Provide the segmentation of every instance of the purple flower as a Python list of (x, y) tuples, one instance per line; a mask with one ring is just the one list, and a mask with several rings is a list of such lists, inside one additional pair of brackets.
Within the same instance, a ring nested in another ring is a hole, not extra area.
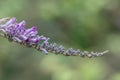
[(34, 25), (32, 28), (27, 29), (25, 28), (26, 22), (24, 20), (19, 23), (17, 23), (17, 19), (15, 18), (7, 19), (9, 18), (2, 18), (4, 19), (0, 19), (0, 35), (6, 38), (10, 41), (13, 41), (26, 46), (29, 47), (31, 47), (43, 52), (46, 54), (48, 54), (48, 52), (51, 52), (57, 54), (62, 54), (66, 56), (77, 56), (86, 57), (86, 56), (90, 58), (92, 57), (96, 57), (101, 56), (108, 52), (108, 50), (98, 53), (100, 52), (93, 52), (83, 51), (83, 52), (78, 49), (79, 50), (75, 50), (71, 48), (70, 48), (66, 50), (65, 49), (61, 44), (58, 48), (56, 45), (56, 43), (49, 43), (49, 39), (51, 38), (47, 38), (42, 35), (40, 36), (39, 37), (37, 29)]
[(28, 44), (29, 42), (30, 46), (32, 44), (37, 44), (40, 40), (44, 40), (47, 39), (43, 36), (36, 35), (38, 34), (37, 29), (34, 25), (32, 28), (26, 29), (25, 30), (25, 26), (26, 22), (24, 21), (23, 21), (19, 23), (18, 24), (16, 18), (11, 18), (11, 19), (7, 21), (4, 25), (1, 25), (1, 29), (4, 29), (6, 33), (4, 34), (8, 34), (6, 35), (11, 36), (10, 38), (14, 41), (19, 42), (17, 43), (26, 42)]
[(3, 25), (3, 28), (7, 29), (12, 26), (12, 24), (16, 23), (16, 18), (14, 18), (10, 19), (10, 20), (6, 22), (7, 23)]

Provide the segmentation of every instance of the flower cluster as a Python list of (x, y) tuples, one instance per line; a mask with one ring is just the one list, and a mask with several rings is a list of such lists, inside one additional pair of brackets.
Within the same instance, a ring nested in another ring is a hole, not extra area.
[(96, 57), (101, 56), (108, 52), (108, 50), (107, 50), (103, 52), (95, 52), (81, 51), (78, 49), (79, 50), (75, 50), (71, 48), (70, 48), (66, 50), (65, 49), (62, 45), (61, 45), (57, 47), (57, 44), (55, 43), (49, 43), (49, 39), (51, 38), (47, 38), (42, 35), (40, 36), (39, 37), (37, 29), (34, 25), (32, 28), (27, 29), (25, 28), (26, 22), (24, 20), (19, 23), (17, 22), (16, 18), (2, 18), (4, 19), (0, 19), (0, 36), (2, 36), (6, 38), (10, 41), (13, 41), (25, 46), (34, 48), (45, 53), (46, 54), (50, 53), (49, 52), (57, 54), (61, 54), (67, 56), (76, 56), (87, 57), (91, 58), (92, 57)]

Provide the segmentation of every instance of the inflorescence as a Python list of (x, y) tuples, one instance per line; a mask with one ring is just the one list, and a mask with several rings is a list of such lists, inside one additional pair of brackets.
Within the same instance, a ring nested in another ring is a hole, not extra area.
[(4, 19), (0, 19), (0, 36), (7, 38), (9, 41), (13, 41), (25, 46), (37, 49), (38, 51), (42, 51), (43, 53), (48, 54), (49, 52), (57, 54), (61, 54), (67, 56), (74, 56), (89, 57), (89, 58), (102, 56), (109, 51), (107, 50), (103, 52), (95, 52), (81, 51), (80, 49), (76, 50), (75, 50), (71, 48), (70, 48), (66, 50), (65, 49), (62, 45), (61, 45), (57, 47), (57, 44), (55, 43), (49, 43), (49, 39), (51, 38), (46, 38), (46, 37), (42, 35), (40, 36), (39, 37), (37, 29), (34, 25), (32, 28), (26, 29), (25, 27), (26, 23), (23, 19), (23, 21), (19, 23), (18, 24), (16, 18), (2, 18)]

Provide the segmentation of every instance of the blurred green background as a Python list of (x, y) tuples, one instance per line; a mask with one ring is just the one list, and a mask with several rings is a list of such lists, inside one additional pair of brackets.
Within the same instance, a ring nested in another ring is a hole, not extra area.
[(98, 51), (110, 50), (110, 52), (104, 56), (102, 57), (92, 59), (77, 57), (67, 57), (65, 56), (52, 54), (46, 55), (33, 49), (27, 48), (18, 44), (14, 43), (11, 43), (7, 40), (1, 37), (0, 38), (0, 80), (120, 80), (120, 62), (119, 64), (120, 58), (120, 1), (118, 0), (0, 0), (0, 18), (9, 17), (17, 17), (18, 21), (19, 22), (25, 19), (27, 23), (26, 27), (28, 28), (33, 26), (37, 26), (40, 35), (44, 34), (43, 35), (51, 38), (50, 42), (55, 42), (59, 44), (63, 44), (66, 48), (71, 47), (75, 49), (80, 48), (81, 50), (96, 51), (100, 52)]

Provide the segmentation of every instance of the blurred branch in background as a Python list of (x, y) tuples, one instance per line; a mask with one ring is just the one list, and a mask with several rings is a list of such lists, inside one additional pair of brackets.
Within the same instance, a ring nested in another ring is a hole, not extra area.
[(119, 62), (120, 58), (119, 59), (120, 55), (119, 56), (120, 51), (119, 46), (120, 48), (120, 28), (119, 21), (120, 13), (119, 15), (120, 7), (120, 1), (118, 0), (63, 0), (0, 0), (0, 18), (9, 17), (16, 17), (20, 20), (21, 20), (25, 19), (28, 23), (27, 27), (32, 27), (30, 26), (36, 24), (40, 33), (46, 36), (48, 36), (58, 43), (64, 42), (63, 43), (66, 47), (69, 46), (73, 46), (76, 48), (80, 48), (89, 50), (93, 50), (100, 51), (104, 49), (109, 49), (110, 51), (111, 52), (102, 58), (89, 60), (88, 59), (84, 59), (73, 57), (69, 57), (57, 56), (53, 55), (45, 56), (38, 52), (33, 50), (34, 49), (28, 49), (26, 48), (12, 43), (12, 44), (8, 42), (2, 38), (0, 38), (0, 80), (35, 80), (41, 80), (39, 79), (46, 80), (119, 80), (120, 68)]

